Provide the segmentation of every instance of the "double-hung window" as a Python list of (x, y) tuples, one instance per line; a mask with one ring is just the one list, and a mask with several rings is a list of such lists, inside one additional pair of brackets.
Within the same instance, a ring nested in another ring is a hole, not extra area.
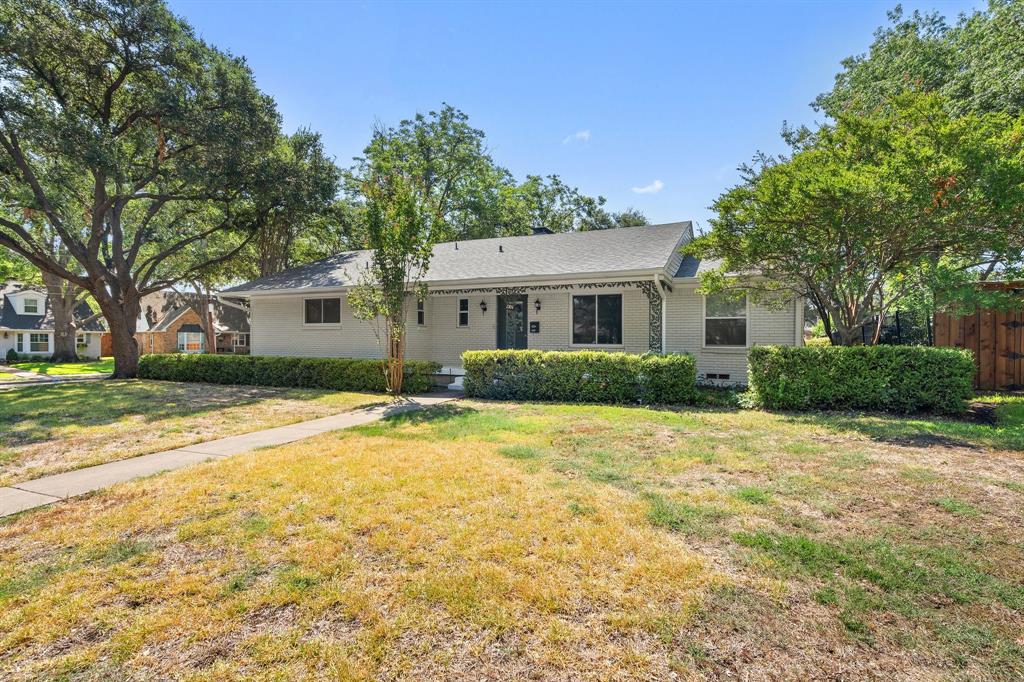
[(249, 346), (249, 333), (240, 333), (235, 335), (234, 340), (234, 347), (245, 347)]
[(458, 315), (457, 322), (459, 327), (467, 327), (469, 324), (469, 298), (462, 298), (458, 300)]
[(29, 351), (35, 353), (39, 352), (44, 353), (49, 352), (49, 334), (41, 333), (31, 333), (29, 336)]
[(705, 346), (732, 347), (745, 347), (747, 343), (747, 300), (745, 295), (739, 296), (726, 292), (705, 296), (704, 329)]
[(425, 300), (422, 298), (417, 299), (416, 312), (417, 325), (421, 326), (425, 326), (426, 322), (425, 311)]
[(23, 303), (24, 314), (39, 314), (39, 300), (35, 298), (26, 298)]
[(307, 325), (340, 325), (341, 321), (341, 307), (340, 298), (316, 298), (316, 299), (304, 299), (304, 323)]
[(622, 294), (599, 294), (597, 295), (572, 295), (572, 344), (577, 345), (622, 345)]

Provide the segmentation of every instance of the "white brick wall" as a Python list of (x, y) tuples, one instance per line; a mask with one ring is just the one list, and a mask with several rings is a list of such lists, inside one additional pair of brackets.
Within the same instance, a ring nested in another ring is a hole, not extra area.
[[(703, 297), (696, 293), (696, 285), (688, 286), (675, 285), (673, 292), (666, 295), (666, 351), (674, 353), (690, 353), (696, 357), (698, 375), (726, 373), (730, 375), (729, 383), (747, 383), (747, 350), (730, 348), (716, 349), (703, 347)], [(752, 304), (749, 306), (748, 331), (748, 340), (751, 345), (766, 344), (793, 345), (798, 342), (796, 323), (796, 305), (791, 302), (780, 310)]]
[[(346, 297), (342, 296), (342, 320), (340, 328), (321, 329), (303, 325), (303, 296), (278, 296), (252, 298), (252, 353), (258, 355), (289, 355), (335, 357), (381, 357), (381, 352), (370, 324), (355, 319)], [(461, 354), (467, 350), (496, 348), (497, 331), (497, 297), (493, 294), (468, 294), (463, 296), (429, 296), (426, 303), (426, 326), (417, 325), (415, 301), (410, 301), (408, 308), (407, 356), (412, 359), (431, 359), (448, 366), (459, 366)], [(566, 350), (583, 347), (571, 346), (570, 303), (573, 293), (623, 293), (623, 345), (609, 349), (637, 353), (648, 351), (649, 303), (642, 290), (626, 287), (568, 291), (559, 290), (530, 292), (527, 297), (527, 320), (540, 322), (540, 332), (527, 334), (528, 348), (543, 350)], [(665, 300), (666, 352), (690, 352), (697, 358), (698, 373), (729, 373), (731, 381), (746, 382), (746, 350), (703, 348), (702, 297), (695, 293), (694, 287), (677, 285)], [(780, 311), (752, 305), (748, 323), (751, 344), (793, 344), (796, 339), (795, 305), (790, 304)], [(458, 327), (458, 298), (469, 298), (469, 325)], [(541, 301), (541, 312), (534, 310), (537, 299)], [(481, 301), (486, 302), (487, 312), (480, 310)]]

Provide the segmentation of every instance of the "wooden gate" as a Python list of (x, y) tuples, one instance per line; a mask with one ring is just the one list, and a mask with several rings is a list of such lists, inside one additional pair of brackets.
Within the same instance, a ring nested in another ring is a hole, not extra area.
[[(982, 309), (971, 315), (959, 316), (936, 312), (934, 324), (935, 345), (966, 348), (973, 351), (977, 368), (974, 385), (980, 390), (1011, 391), (1024, 391), (1024, 305), (1008, 311)], [(1015, 293), (1022, 290), (1014, 289)]]

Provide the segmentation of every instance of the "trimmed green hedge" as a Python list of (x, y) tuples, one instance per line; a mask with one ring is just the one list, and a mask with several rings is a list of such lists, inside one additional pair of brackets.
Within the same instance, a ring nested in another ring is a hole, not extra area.
[(465, 390), (466, 396), (497, 399), (573, 402), (670, 404), (693, 403), (696, 397), (696, 371), (694, 357), (687, 355), (643, 355), (594, 351), (564, 352), (560, 351), (501, 350), (497, 351), (468, 351), (461, 355), (465, 372)]
[[(384, 392), (386, 388), (382, 361), (369, 359), (277, 357), (266, 356), (169, 353), (144, 355), (140, 358), (139, 377), (147, 379), (225, 384), (315, 388), (350, 391)], [(441, 370), (438, 362), (406, 360), (403, 393), (418, 393), (431, 390), (431, 375)]]
[(920, 411), (955, 413), (963, 410), (965, 401), (973, 394), (974, 363), (971, 352), (957, 349), (910, 346), (828, 346), (802, 347), (756, 346), (749, 351), (749, 382), (757, 403), (764, 407), (779, 409), (850, 409), (877, 410), (904, 413)]

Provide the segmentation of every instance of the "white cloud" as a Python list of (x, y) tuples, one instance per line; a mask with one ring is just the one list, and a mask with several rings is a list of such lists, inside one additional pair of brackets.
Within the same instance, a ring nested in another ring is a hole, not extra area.
[(659, 178), (649, 184), (641, 187), (632, 187), (632, 192), (639, 194), (653, 194), (663, 190), (664, 184)]
[(562, 141), (562, 145), (578, 142), (584, 143), (589, 141), (591, 137), (591, 132), (588, 128), (567, 136)]

